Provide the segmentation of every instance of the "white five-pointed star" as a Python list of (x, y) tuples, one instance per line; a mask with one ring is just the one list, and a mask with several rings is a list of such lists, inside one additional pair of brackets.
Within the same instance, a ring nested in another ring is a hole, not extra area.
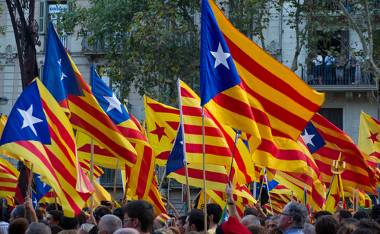
[[(47, 184), (43, 182), (43, 187), (44, 189)], [(42, 182), (41, 179), (41, 175), (38, 176), (38, 177), (41, 182)]]
[(57, 61), (61, 67), (61, 59), (58, 60), (60, 61)]
[(223, 64), (228, 70), (229, 68), (227, 61), (227, 58), (231, 57), (229, 53), (224, 53), (224, 52), (221, 46), (221, 43), (219, 43), (217, 52), (210, 51), (210, 53), (216, 58), (214, 68), (216, 68), (219, 64)]
[(316, 134), (312, 135), (309, 135), (306, 129), (305, 128), (305, 133), (306, 134), (302, 135), (302, 137), (304, 140), (306, 144), (312, 144), (310, 145), (315, 146), (312, 141), (312, 139), (315, 135)]
[(33, 106), (31, 103), (31, 105), (27, 111), (19, 109), (17, 109), (23, 118), (23, 124), (21, 128), (22, 129), (26, 127), (30, 127), (34, 134), (37, 136), (37, 133), (34, 127), (34, 124), (39, 123), (44, 121), (42, 120), (37, 118), (32, 115), (33, 113)]
[(114, 93), (112, 96), (113, 97), (103, 96), (109, 103), (109, 105), (107, 111), (108, 112), (113, 109), (117, 109), (121, 114), (122, 112), (122, 110), (120, 105), (122, 104), (120, 102), (116, 97)]
[(37, 199), (35, 198), (34, 197), (33, 204), (36, 204), (37, 206)]
[(228, 221), (228, 217), (226, 216), (224, 219), (225, 222)]
[(68, 77), (62, 72), (61, 80), (62, 80), (66, 77)]

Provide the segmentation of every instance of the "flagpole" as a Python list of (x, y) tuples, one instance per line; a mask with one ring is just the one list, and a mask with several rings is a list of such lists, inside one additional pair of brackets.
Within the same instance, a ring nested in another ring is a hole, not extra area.
[[(94, 141), (92, 137), (91, 139), (91, 153), (90, 170), (90, 181), (93, 186), (93, 174), (94, 158)], [(89, 206), (90, 215), (93, 215), (93, 193), (90, 197), (90, 202)]]
[(116, 199), (116, 187), (117, 177), (118, 167), (119, 159), (117, 158), (115, 171), (114, 180), (114, 185), (113, 196), (113, 200), (114, 200), (112, 204), (112, 212), (114, 211)]
[(241, 133), (241, 131), (237, 131), (236, 129), (236, 133), (234, 146), (232, 156), (231, 162), (230, 171), (228, 182), (229, 184), (231, 180), (232, 170), (234, 158), (234, 155), (237, 143)]
[(58, 207), (56, 195), (54, 188), (53, 189), (54, 197), (55, 203), (55, 207), (57, 211), (58, 209)]
[(253, 191), (253, 195), (255, 199), (257, 199), (256, 195), (257, 183), (255, 178), (254, 182)]
[(273, 215), (273, 209), (271, 200), (270, 191), (268, 184), (269, 183), (268, 180), (266, 173), (266, 170), (264, 170), (265, 174), (264, 178), (267, 184), (267, 188), (269, 200), (270, 202), (271, 212)]
[(163, 181), (166, 176), (166, 168), (165, 166), (164, 172), (161, 179), (159, 186), (158, 191), (160, 191), (162, 186)]
[(260, 182), (260, 189), (259, 196), (257, 200), (260, 201), (261, 199), (262, 190), (263, 186), (263, 182), (264, 181), (260, 180), (261, 184)]
[(353, 206), (353, 210), (355, 213), (355, 191), (356, 193), (354, 186), (353, 189), (353, 193), (352, 198)]
[[(188, 174), (187, 162), (186, 149), (186, 145), (184, 129), (183, 116), (182, 110), (181, 93), (180, 79), (179, 78), (177, 82), (178, 90), (179, 103), (180, 115), (180, 122), (182, 130), (183, 151), (184, 159), (185, 174), (186, 180), (187, 198), (188, 208), (188, 212), (191, 212), (190, 193), (189, 183)], [(203, 106), (202, 108), (202, 113), (203, 133), (203, 150), (204, 148), (204, 127), (203, 110)], [(204, 159), (204, 150), (203, 152), (203, 161)], [(205, 171), (203, 173), (205, 180)], [(203, 170), (205, 170), (204, 166), (204, 163), (203, 166)], [(208, 225), (204, 226), (207, 227), (207, 226)]]
[(193, 202), (194, 201), (199, 197), (203, 190), (203, 187), (198, 194), (193, 198)]
[(293, 191), (291, 191), (291, 202), (293, 202)]
[(359, 209), (359, 190), (357, 187), (356, 192), (356, 213)]
[[(30, 194), (31, 196), (31, 186), (33, 174), (33, 162), (31, 165), (29, 177), (28, 185), (26, 193), (27, 198)], [(27, 217), (27, 211), (25, 208), (25, 213), (24, 215), (26, 219)]]
[[(203, 177), (204, 195), (204, 202), (206, 202), (207, 197), (206, 194), (206, 180), (205, 163), (205, 125), (204, 106), (202, 106), (202, 129), (203, 147)], [(207, 206), (205, 203), (204, 207), (204, 228), (207, 233)]]

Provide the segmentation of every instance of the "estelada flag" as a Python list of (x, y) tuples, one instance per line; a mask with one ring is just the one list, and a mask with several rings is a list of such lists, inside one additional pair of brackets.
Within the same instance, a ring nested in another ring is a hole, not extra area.
[(6, 197), (8, 196), (13, 197), (15, 196), (18, 182), (19, 173), (14, 166), (13, 166), (5, 159), (1, 157), (0, 158), (0, 197)]
[(380, 122), (377, 120), (366, 114), (362, 111), (361, 110), (360, 123), (359, 134), (358, 147), (360, 150), (370, 156), (372, 156), (376, 158), (379, 163), (380, 161), (380, 140), (379, 142), (380, 136), (378, 136), (378, 135), (380, 131)]
[(341, 197), (342, 197), (344, 204), (344, 196), (343, 187), (340, 174), (336, 174), (334, 177), (333, 181), (330, 186), (329, 193), (326, 202), (325, 210), (330, 212), (333, 213), (334, 213), (339, 202)]
[(64, 112), (49, 92), (38, 79), (34, 79), (21, 94), (11, 111), (9, 118), (3, 132), (0, 142), (1, 148), (11, 153), (20, 155), (34, 165), (35, 172), (43, 176), (48, 180), (48, 184), (54, 188), (61, 200), (65, 217), (75, 217), (80, 213), (84, 204), (94, 190), (94, 189), (79, 165), (76, 155), (76, 149), (72, 127)]

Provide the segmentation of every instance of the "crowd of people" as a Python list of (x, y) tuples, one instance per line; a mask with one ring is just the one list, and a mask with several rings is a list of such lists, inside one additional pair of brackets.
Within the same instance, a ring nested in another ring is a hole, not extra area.
[(145, 200), (139, 200), (131, 201), (123, 200), (123, 208), (117, 208), (112, 213), (108, 206), (99, 206), (94, 210), (92, 215), (86, 215), (87, 208), (74, 218), (65, 217), (60, 206), (54, 203), (48, 205), (45, 210), (46, 216), (43, 218), (42, 211), (33, 209), (31, 198), (26, 198), (23, 205), (19, 205), (13, 208), (10, 214), (8, 208), (3, 207), (2, 213), (0, 217), (0, 234), (97, 234), (186, 234), (202, 233), (211, 234), (233, 234), (237, 233), (248, 234), (327, 234), (380, 234), (380, 205), (373, 205), (371, 213), (361, 210), (353, 214), (348, 210), (342, 209), (342, 203), (339, 204), (334, 214), (327, 211), (320, 211), (310, 216), (306, 207), (300, 203), (292, 202), (288, 203), (278, 215), (267, 214), (259, 202), (253, 207), (246, 207), (242, 219), (238, 215), (233, 195), (232, 187), (227, 186), (226, 191), (229, 214), (228, 220), (223, 218), (223, 222), (219, 224), (223, 214), (221, 206), (215, 203), (207, 204), (207, 227), (205, 227), (205, 216), (202, 210), (194, 209), (185, 216), (180, 216), (173, 206), (169, 204), (175, 214), (169, 217), (165, 214), (155, 215), (153, 205)]

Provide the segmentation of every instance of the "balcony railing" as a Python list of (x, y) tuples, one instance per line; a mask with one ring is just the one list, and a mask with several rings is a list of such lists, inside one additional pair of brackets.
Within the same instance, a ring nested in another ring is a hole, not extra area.
[(311, 69), (306, 69), (306, 67), (302, 67), (302, 78), (307, 84), (312, 85), (360, 85), (364, 86), (375, 85), (374, 77), (372, 73), (361, 68), (361, 66), (357, 66), (356, 69), (344, 68), (338, 69), (334, 66), (319, 65), (322, 67), (316, 66), (312, 66)]
[(63, 35), (59, 36), (60, 39), (64, 47), (67, 49), (67, 35)]
[[(100, 177), (99, 178), (101, 184), (104, 185), (112, 185), (113, 187), (115, 175), (115, 170), (113, 169), (102, 168), (102, 169), (104, 172), (104, 174)], [(119, 171), (117, 176), (116, 183), (118, 185), (122, 185), (122, 179), (120, 171)]]

